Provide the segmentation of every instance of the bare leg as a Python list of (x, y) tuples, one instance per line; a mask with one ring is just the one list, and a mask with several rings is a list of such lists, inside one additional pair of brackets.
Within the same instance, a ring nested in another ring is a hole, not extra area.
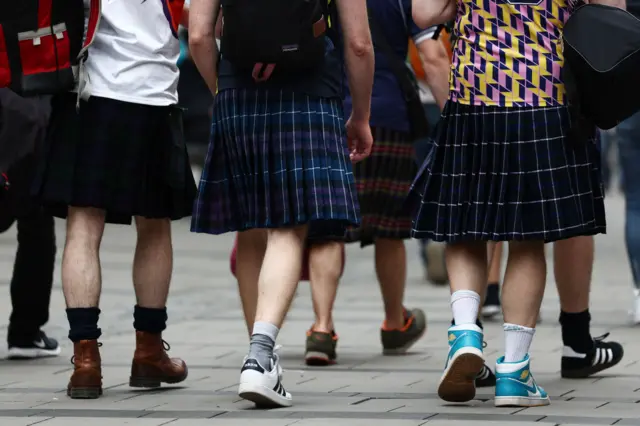
[(511, 241), (509, 245), (509, 255), (503, 288), (503, 310), (505, 322), (531, 328), (535, 327), (545, 289), (546, 273), (546, 262), (544, 250), (544, 245), (542, 241), (521, 242)]
[(334, 330), (334, 326), (332, 314), (342, 268), (342, 244), (337, 242), (329, 242), (325, 243), (314, 244), (310, 247), (309, 262), (310, 281), (313, 305), (316, 319), (312, 329), (317, 332), (330, 333)]
[(136, 224), (138, 236), (133, 266), (133, 282), (138, 306), (146, 308), (164, 309), (167, 301), (173, 266), (173, 257), (171, 237), (171, 224), (169, 219), (148, 219), (136, 217)]
[(568, 313), (577, 313), (585, 311), (589, 308), (589, 299), (591, 279), (594, 257), (594, 240), (592, 236), (584, 236), (558, 241), (554, 243), (554, 273), (562, 311)]
[(259, 277), (258, 292), (258, 300), (255, 321), (270, 323), (280, 328), (288, 311), (300, 278), (307, 229), (306, 225), (293, 228), (268, 230), (267, 247)]
[(260, 229), (256, 229), (238, 233), (238, 239), (236, 275), (238, 283), (238, 287), (245, 319), (249, 336), (251, 335), (256, 311), (258, 296), (258, 281), (265, 254), (267, 241), (267, 234), (266, 230)]
[(375, 261), (376, 273), (381, 290), (385, 312), (385, 327), (389, 329), (400, 329), (405, 325), (404, 310), (404, 295), (406, 279), (406, 250), (403, 240), (393, 239), (377, 239), (375, 243)]
[(488, 244), (488, 264), (490, 265), (488, 275), (486, 290), (483, 295), (482, 306), (482, 316), (486, 318), (492, 318), (501, 312), (500, 303), (500, 289), (499, 284), (501, 280), (502, 252), (503, 242), (493, 242)]
[(449, 274), (451, 293), (461, 290), (470, 290), (480, 295), (484, 294), (486, 286), (487, 268), (487, 244), (484, 242), (469, 242), (467, 243), (456, 243), (447, 245), (446, 253), (447, 269)]
[(488, 283), (499, 283), (501, 280), (501, 276), (502, 272), (501, 268), (502, 264), (503, 242), (499, 242), (495, 243), (490, 243), (490, 245), (493, 245), (493, 249), (489, 248), (488, 251), (493, 254), (490, 256), (489, 263), (490, 266), (488, 276)]
[(103, 211), (92, 208), (82, 208), (70, 207), (68, 212), (66, 241), (62, 261), (62, 276), (63, 290), (68, 308), (87, 308), (98, 307), (101, 290), (101, 271), (99, 255), (99, 250), (104, 230), (105, 216)]

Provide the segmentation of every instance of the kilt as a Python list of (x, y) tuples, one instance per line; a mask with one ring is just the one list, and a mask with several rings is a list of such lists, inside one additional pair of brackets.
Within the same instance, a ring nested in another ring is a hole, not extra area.
[(182, 133), (182, 110), (173, 106), (149, 106), (96, 97), (81, 102), (80, 109), (76, 110), (76, 94), (70, 93), (53, 98), (51, 125), (47, 141), (31, 190), (54, 216), (66, 219), (68, 206), (97, 208), (106, 211), (106, 223), (130, 224), (133, 217), (180, 219), (191, 215), (196, 189)]
[(341, 100), (312, 97), (307, 95), (276, 90), (256, 90), (230, 89), (219, 92), (214, 101), (213, 121), (210, 142), (192, 219), (192, 231), (213, 234), (261, 228), (280, 228), (310, 223), (314, 229), (320, 228), (339, 235), (347, 226), (359, 224), (359, 208), (354, 178), (347, 145)]
[(349, 228), (345, 238), (346, 242), (359, 242), (363, 247), (374, 243), (377, 238), (406, 239), (411, 238), (412, 213), (406, 201), (412, 183), (418, 170), (415, 159), (415, 150), (413, 141), (409, 134), (380, 127), (372, 127), (372, 133), (374, 137), (374, 143), (371, 155), (366, 159), (355, 165), (354, 170), (361, 211), (361, 225), (356, 228)]
[(486, 106), (472, 106), (448, 102), (435, 132), (434, 145), (428, 159), (422, 166), (412, 187), (410, 199), (416, 212), (411, 236), (449, 242), (472, 241), (498, 241), (541, 240), (548, 242), (584, 235), (592, 235), (606, 232), (606, 225), (599, 153), (594, 139), (579, 144), (568, 136), (572, 124), (567, 106), (510, 108)]

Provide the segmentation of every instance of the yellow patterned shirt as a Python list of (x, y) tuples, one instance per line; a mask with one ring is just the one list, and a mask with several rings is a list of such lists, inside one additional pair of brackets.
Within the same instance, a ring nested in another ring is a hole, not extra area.
[(458, 39), (454, 49), (451, 78), (451, 100), (463, 104), (513, 107), (562, 105), (565, 101), (565, 90), (561, 74), (564, 61), (562, 46), (562, 31), (564, 24), (576, 6), (575, 0), (542, 0), (537, 2), (532, 0), (459, 0), (455, 34)]

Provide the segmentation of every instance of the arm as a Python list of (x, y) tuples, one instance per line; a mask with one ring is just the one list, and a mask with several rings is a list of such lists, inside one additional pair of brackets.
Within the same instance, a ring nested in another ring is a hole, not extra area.
[(217, 72), (218, 50), (215, 39), (214, 31), (215, 25), (220, 8), (220, 0), (192, 0), (189, 23), (189, 44), (191, 55), (200, 73), (205, 81), (211, 92), (215, 95), (217, 88)]
[(421, 28), (427, 28), (431, 26), (442, 24), (456, 17), (457, 7), (457, 0), (412, 0), (412, 16), (415, 23)]
[(416, 44), (422, 60), (422, 64), (426, 75), (426, 82), (429, 87), (438, 107), (442, 110), (448, 98), (449, 92), (449, 82), (450, 64), (449, 57), (445, 48), (440, 41), (429, 38)]
[(344, 41), (344, 51), (348, 82), (353, 103), (352, 120), (369, 122), (374, 71), (374, 51), (368, 21), (366, 0), (338, 0), (337, 5)]

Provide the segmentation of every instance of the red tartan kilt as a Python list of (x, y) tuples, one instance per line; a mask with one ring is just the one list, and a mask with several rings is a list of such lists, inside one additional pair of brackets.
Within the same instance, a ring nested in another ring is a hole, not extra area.
[[(300, 281), (309, 281), (309, 247), (306, 247), (304, 252), (303, 259), (303, 264)], [(230, 255), (230, 269), (235, 278), (237, 268), (236, 264), (237, 252), (237, 235)], [(345, 254), (344, 245), (342, 248), (342, 263), (341, 276), (343, 275), (346, 257)]]

